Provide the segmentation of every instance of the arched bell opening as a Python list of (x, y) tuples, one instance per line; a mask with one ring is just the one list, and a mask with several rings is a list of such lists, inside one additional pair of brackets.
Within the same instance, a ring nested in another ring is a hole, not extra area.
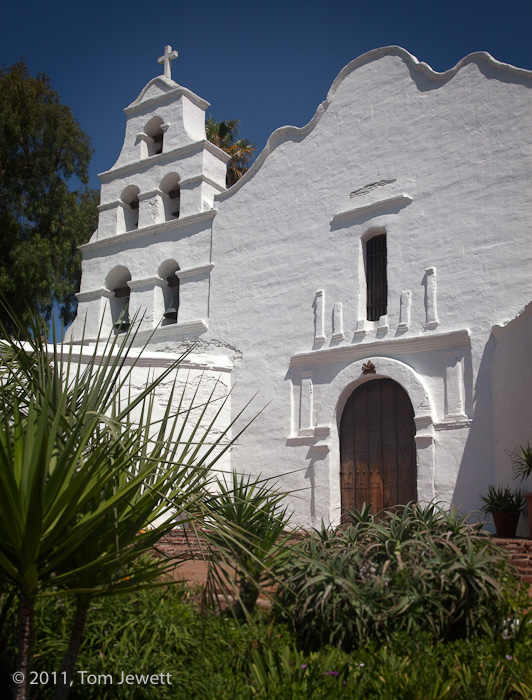
[(130, 296), (130, 289), (128, 283), (131, 279), (131, 275), (128, 269), (123, 266), (116, 266), (108, 275), (105, 283), (106, 287), (113, 295), (110, 300), (110, 307), (111, 321), (114, 331), (118, 333), (125, 332), (130, 326), (129, 306)]
[(180, 281), (177, 273), (180, 268), (178, 264), (175, 260), (167, 260), (159, 267), (158, 274), (163, 281), (163, 318), (161, 324), (163, 326), (177, 323), (180, 300)]
[(163, 197), (164, 213), (165, 222), (174, 219), (179, 219), (181, 212), (181, 202), (180, 179), (178, 173), (171, 173), (164, 177), (160, 184), (160, 188)]
[(371, 504), (374, 512), (417, 500), (417, 479), (414, 411), (409, 396), (400, 384), (389, 378), (376, 378), (358, 386), (349, 397), (343, 410), (340, 425), (340, 476), (342, 521), (348, 520), (347, 510), (360, 510), (363, 504)]
[(147, 148), (148, 156), (158, 155), (163, 152), (164, 134), (162, 127), (163, 121), (161, 118), (156, 116), (148, 121), (144, 128), (144, 132), (148, 138), (147, 141)]
[(121, 230), (126, 232), (138, 229), (139, 219), (139, 210), (140, 206), (139, 199), (139, 195), (140, 191), (138, 187), (131, 185), (124, 189), (121, 196), (123, 216), (123, 220), (119, 226)]

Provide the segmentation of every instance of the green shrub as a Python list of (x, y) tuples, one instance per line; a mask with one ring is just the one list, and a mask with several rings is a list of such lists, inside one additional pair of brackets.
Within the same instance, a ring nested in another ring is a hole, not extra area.
[(328, 644), (347, 649), (358, 646), (371, 639), (386, 640), (393, 632), (402, 631), (412, 633), (427, 629), (435, 639), (445, 640), (462, 637), (483, 625), (496, 625), (503, 616), (508, 593), (516, 584), (505, 555), (481, 530), (481, 524), (471, 525), (462, 517), (431, 504), (425, 508), (415, 505), (373, 516), (367, 508), (352, 513), (352, 523), (339, 528), (316, 531), (294, 547), (290, 555), (280, 563), (278, 575), (284, 582), (275, 599), (276, 619), (288, 623), (305, 650), (316, 649)]
[[(174, 584), (159, 589), (138, 591), (133, 594), (106, 597), (93, 600), (68, 699), (73, 700), (145, 700), (153, 697), (159, 700), (196, 700), (249, 697), (249, 670), (252, 649), (275, 649), (294, 639), (281, 627), (274, 629), (262, 614), (255, 616), (253, 625), (239, 624), (235, 620), (199, 614), (195, 606), (202, 594), (185, 584)], [(60, 671), (62, 658), (67, 645), (75, 604), (71, 596), (39, 599), (32, 669), (38, 673)], [(81, 684), (80, 670), (97, 676), (111, 673), (116, 681), (123, 674), (170, 674), (171, 685)], [(54, 696), (54, 687), (51, 681), (36, 694), (37, 686), (30, 686), (33, 700), (51, 700)], [(16, 640), (14, 634), (10, 644), (12, 673), (14, 669)], [(13, 687), (10, 678), (5, 688)]]
[(383, 645), (373, 642), (351, 653), (328, 647), (305, 655), (289, 644), (275, 650), (259, 650), (252, 652), (253, 662), (250, 682), (252, 697), (271, 700), (333, 700), (337, 698), (353, 700), (512, 700), (532, 697), (531, 675), (528, 663), (532, 638), (529, 629), (527, 634), (528, 644), (520, 640), (515, 656), (500, 655), (497, 645), (492, 639), (475, 637), (447, 643), (434, 642), (430, 634), (422, 633), (414, 637), (405, 633), (392, 634), (387, 644)]
[[(200, 595), (186, 586), (173, 585), (166, 588), (94, 600), (69, 697), (75, 700), (180, 700), (319, 700), (349, 699), (354, 700), (478, 700), (503, 698), (513, 700), (532, 697), (532, 675), (529, 662), (532, 655), (532, 624), (523, 617), (519, 626), (512, 620), (499, 631), (446, 643), (436, 642), (430, 633), (391, 633), (385, 645), (374, 640), (349, 653), (331, 646), (307, 653), (297, 648), (295, 637), (285, 627), (273, 624), (265, 614), (255, 615), (252, 625), (238, 623), (232, 619), (200, 615), (192, 604)], [(70, 596), (38, 600), (37, 634), (33, 667), (38, 672), (58, 672), (68, 637), (75, 603)], [(79, 670), (95, 674), (148, 673), (169, 673), (172, 684), (148, 687), (141, 685), (80, 685)], [(30, 686), (33, 700), (48, 700), (54, 697), (51, 683), (41, 689)], [(16, 641), (13, 637), (9, 647), (14, 662)], [(8, 620), (8, 629), (17, 616), (13, 614)], [(9, 679), (2, 687), (12, 687)]]

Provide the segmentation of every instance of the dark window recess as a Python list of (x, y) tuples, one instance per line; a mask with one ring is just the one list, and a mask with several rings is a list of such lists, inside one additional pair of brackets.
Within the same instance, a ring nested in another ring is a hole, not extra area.
[(114, 289), (114, 294), (115, 298), (125, 298), (130, 296), (130, 289), (128, 285), (125, 285), (127, 286), (119, 287)]
[(163, 147), (163, 133), (158, 133), (160, 134), (157, 134), (152, 137), (155, 145), (154, 150), (154, 155), (162, 153)]
[(131, 223), (131, 228), (133, 229), (137, 229), (138, 227), (139, 215), (139, 209), (140, 205), (139, 200), (140, 199), (136, 198), (130, 203), (130, 207), (133, 212), (135, 212), (135, 216), (132, 218)]
[(171, 214), (174, 218), (179, 218), (180, 212), (180, 186), (172, 190), (168, 194), (169, 198), (172, 200), (173, 206), (172, 208), (173, 210)]
[(387, 314), (387, 296), (388, 292), (387, 281), (387, 251), (386, 234), (371, 237), (366, 244), (366, 270), (367, 292), (367, 320), (374, 321)]

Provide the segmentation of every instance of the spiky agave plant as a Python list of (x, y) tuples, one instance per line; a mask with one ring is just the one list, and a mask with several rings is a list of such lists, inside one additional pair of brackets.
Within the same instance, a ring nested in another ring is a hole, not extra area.
[(364, 507), (362, 514), (353, 513), (353, 523), (328, 532), (322, 531), (312, 533), (292, 550), (279, 572), (285, 583), (277, 592), (274, 610), (278, 619), (289, 624), (305, 647), (311, 649), (330, 643), (348, 649), (370, 639), (387, 639), (393, 632), (402, 631), (411, 634), (421, 629), (429, 630), (437, 640), (469, 635), (483, 623), (496, 624), (506, 608), (517, 584), (504, 554), (481, 529), (478, 523), (470, 525), (465, 517), (434, 504), (423, 506), (410, 504), (403, 507), (373, 515)]

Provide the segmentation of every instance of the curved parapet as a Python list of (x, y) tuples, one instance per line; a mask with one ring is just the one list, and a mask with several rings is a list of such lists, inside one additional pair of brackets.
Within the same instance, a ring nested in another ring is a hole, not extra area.
[(369, 51), (352, 61), (342, 69), (332, 84), (325, 100), (320, 104), (311, 120), (304, 127), (284, 126), (277, 129), (270, 135), (265, 146), (243, 178), (228, 190), (217, 195), (215, 201), (223, 201), (235, 193), (258, 172), (268, 155), (281, 145), (289, 141), (297, 143), (301, 141), (312, 132), (333, 101), (335, 94), (344, 80), (352, 73), (363, 66), (389, 56), (395, 56), (401, 58), (409, 69), (412, 79), (421, 91), (436, 89), (446, 84), (461, 70), (471, 64), (475, 64), (483, 74), (500, 73), (502, 81), (504, 74), (514, 77), (516, 82), (522, 81), (532, 86), (532, 71), (520, 68), (498, 61), (485, 51), (471, 53), (459, 61), (454, 67), (443, 72), (434, 71), (427, 63), (420, 61), (406, 50), (398, 46), (386, 46)]

